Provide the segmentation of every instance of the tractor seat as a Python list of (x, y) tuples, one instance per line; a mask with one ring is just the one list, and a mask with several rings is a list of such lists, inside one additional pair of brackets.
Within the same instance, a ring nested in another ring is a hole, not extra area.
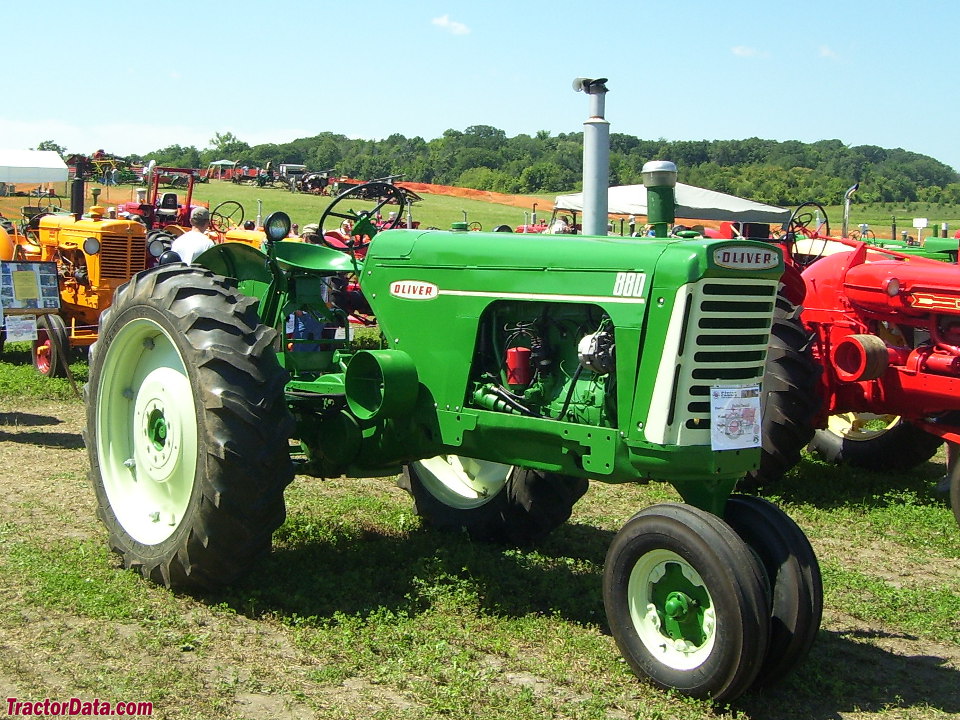
[(179, 207), (178, 198), (176, 193), (164, 193), (157, 208), (156, 215), (160, 218), (168, 221), (172, 221), (176, 220), (179, 213)]

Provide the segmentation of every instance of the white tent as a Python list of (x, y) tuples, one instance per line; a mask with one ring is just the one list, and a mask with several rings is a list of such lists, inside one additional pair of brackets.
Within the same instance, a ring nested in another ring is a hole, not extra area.
[(37, 183), (64, 182), (68, 180), (68, 167), (56, 151), (8, 150), (0, 149), (0, 182), (9, 183)]
[[(675, 214), (677, 218), (708, 220), (725, 220), (742, 222), (783, 223), (789, 219), (790, 210), (751, 201), (731, 195), (684, 184), (678, 182), (675, 188), (676, 207)], [(635, 215), (647, 215), (646, 188), (642, 185), (613, 186), (608, 189), (608, 212), (612, 214)], [(555, 209), (583, 212), (583, 193), (556, 196)]]

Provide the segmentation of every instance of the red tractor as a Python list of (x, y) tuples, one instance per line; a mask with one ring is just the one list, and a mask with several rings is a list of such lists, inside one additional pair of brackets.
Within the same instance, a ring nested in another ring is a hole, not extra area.
[[(192, 202), (194, 186), (197, 178), (196, 171), (192, 169), (156, 166), (152, 168), (150, 186), (144, 198), (137, 201), (124, 203), (118, 210), (141, 217), (148, 229), (160, 229), (170, 225), (189, 227), (190, 213), (195, 206)], [(162, 181), (169, 185), (186, 187), (186, 194), (182, 203), (176, 191), (161, 191), (160, 186)]]
[[(781, 242), (792, 261), (783, 277), (784, 299), (800, 308), (799, 323), (786, 341), (791, 356), (792, 375), (802, 380), (766, 377), (765, 442), (767, 451), (757, 479), (773, 479), (793, 464), (806, 437), (811, 437), (810, 447), (826, 459), (875, 470), (906, 471), (932, 458), (944, 441), (960, 444), (960, 270), (959, 266), (831, 235), (823, 207), (807, 202), (794, 212)], [(954, 463), (949, 478), (949, 495), (954, 514), (960, 524), (960, 463)], [(809, 393), (809, 374), (802, 366), (812, 360), (820, 369), (815, 393)], [(813, 227), (814, 209), (824, 221)]]

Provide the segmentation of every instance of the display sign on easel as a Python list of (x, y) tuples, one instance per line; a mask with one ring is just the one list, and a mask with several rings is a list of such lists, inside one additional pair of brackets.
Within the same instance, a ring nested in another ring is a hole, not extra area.
[[(35, 341), (39, 339), (37, 318), (41, 315), (58, 314), (60, 309), (60, 294), (58, 270), (56, 262), (33, 262), (1, 261), (0, 266), (0, 323), (5, 328), (7, 341)], [(67, 360), (69, 341), (59, 333), (50, 331), (49, 320), (44, 325), (50, 353), (60, 361), (62, 371), (79, 397), (81, 393), (74, 379)]]
[(0, 321), (6, 329), (8, 341), (37, 340), (37, 314), (58, 313), (60, 307), (60, 299), (56, 262), (13, 262), (5, 261), (0, 263)]
[(0, 262), (0, 298), (5, 315), (55, 313), (59, 311), (60, 303), (57, 269), (56, 262), (11, 262)]

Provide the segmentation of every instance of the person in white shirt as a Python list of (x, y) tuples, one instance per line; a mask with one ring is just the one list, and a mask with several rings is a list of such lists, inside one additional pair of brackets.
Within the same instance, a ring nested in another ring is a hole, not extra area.
[(171, 250), (179, 255), (182, 261), (188, 264), (192, 264), (198, 255), (216, 245), (206, 233), (210, 225), (210, 211), (204, 207), (196, 207), (192, 212), (190, 218), (192, 229), (176, 238), (171, 245)]

